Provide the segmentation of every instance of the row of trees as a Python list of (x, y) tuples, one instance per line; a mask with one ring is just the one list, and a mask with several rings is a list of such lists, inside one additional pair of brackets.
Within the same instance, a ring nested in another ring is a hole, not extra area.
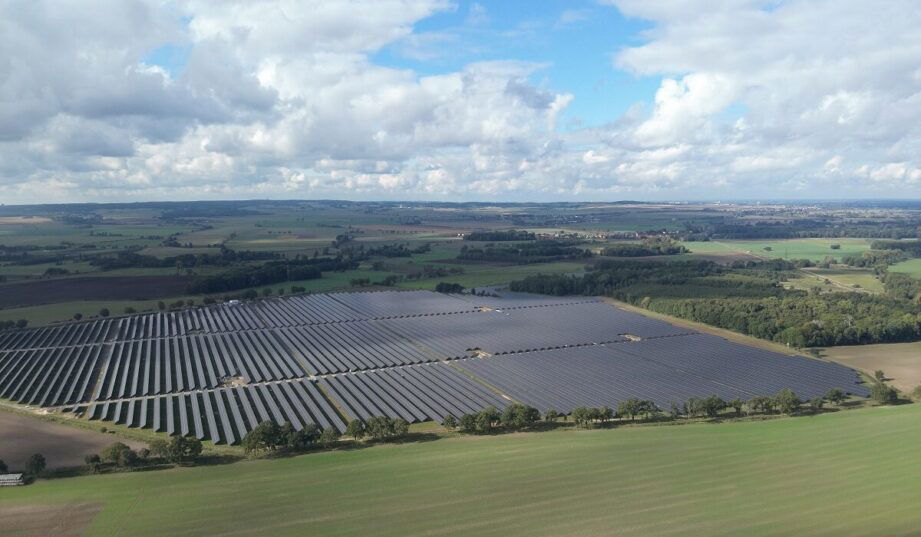
[(407, 435), (409, 430), (409, 423), (401, 418), (391, 418), (384, 416), (371, 417), (366, 420), (354, 419), (347, 424), (346, 434), (359, 441), (366, 438), (378, 441), (386, 441), (398, 439)]
[[(772, 396), (756, 396), (747, 401), (738, 398), (727, 401), (715, 395), (700, 398), (694, 397), (681, 404), (673, 403), (668, 413), (673, 418), (718, 417), (730, 408), (736, 416), (759, 413), (764, 414), (781, 413), (791, 415), (801, 412), (803, 403), (795, 393), (787, 388)], [(515, 403), (500, 411), (491, 405), (478, 412), (464, 414), (458, 419), (450, 415), (443, 419), (442, 426), (468, 433), (487, 433), (499, 430), (510, 430), (514, 431), (526, 429), (540, 422), (552, 423), (562, 419), (566, 420), (566, 415), (554, 409), (548, 409), (542, 416), (539, 410), (533, 407)], [(619, 402), (615, 410), (607, 406), (597, 407), (575, 407), (569, 415), (576, 425), (585, 428), (591, 428), (597, 424), (604, 425), (618, 418), (633, 421), (638, 417), (649, 419), (659, 416), (663, 411), (653, 401), (631, 398)], [(843, 390), (836, 388), (831, 390), (823, 397), (817, 397), (808, 401), (810, 411), (820, 411), (826, 402), (837, 405), (848, 398)]]
[(167, 462), (179, 464), (186, 464), (194, 462), (202, 453), (203, 447), (201, 440), (191, 436), (174, 436), (168, 440), (158, 439), (151, 442), (148, 448), (136, 450), (121, 442), (116, 442), (105, 448), (101, 453), (88, 455), (84, 460), (86, 464), (94, 473), (98, 473), (106, 467), (129, 468), (145, 465), (156, 462)]
[(501, 412), (495, 406), (489, 406), (478, 412), (463, 414), (458, 420), (449, 414), (443, 420), (441, 424), (447, 428), (456, 429), (468, 433), (489, 433), (500, 429), (511, 430), (520, 430), (525, 429), (540, 421), (541, 417), (539, 410), (533, 407), (516, 403), (508, 406)]
[(260, 423), (242, 438), (241, 445), (247, 454), (283, 451), (300, 452), (309, 450), (318, 446), (331, 447), (339, 440), (339, 434), (335, 429), (329, 428), (322, 430), (314, 424), (307, 424), (298, 431), (289, 421), (279, 425), (272, 421), (267, 420)]

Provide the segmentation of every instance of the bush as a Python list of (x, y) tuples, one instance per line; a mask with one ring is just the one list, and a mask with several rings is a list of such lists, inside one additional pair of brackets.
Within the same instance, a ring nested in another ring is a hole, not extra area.
[(800, 408), (801, 402), (792, 390), (787, 389), (783, 389), (775, 395), (774, 400), (775, 405), (779, 411), (785, 414), (791, 415), (797, 412)]
[(339, 441), (340, 435), (338, 431), (331, 427), (323, 430), (320, 434), (318, 441), (321, 446), (328, 449), (332, 447)]
[(895, 389), (888, 386), (881, 382), (876, 382), (871, 388), (871, 398), (880, 404), (887, 405), (895, 404), (898, 400), (898, 395)]
[(122, 458), (124, 452), (132, 450), (125, 444), (118, 441), (103, 449), (100, 456), (103, 461), (120, 465), (119, 462)]
[(912, 391), (911, 396), (912, 400), (916, 402), (921, 402), (921, 386), (918, 386)]
[(365, 426), (364, 422), (359, 419), (353, 419), (348, 425), (345, 434), (357, 440), (361, 440), (365, 436), (366, 432)]
[(46, 460), (42, 454), (38, 453), (31, 455), (26, 464), (26, 473), (33, 476), (36, 476), (42, 472), (46, 467)]
[(454, 429), (458, 427), (457, 421), (454, 416), (449, 414), (443, 418), (442, 422), (442, 426), (448, 429)]

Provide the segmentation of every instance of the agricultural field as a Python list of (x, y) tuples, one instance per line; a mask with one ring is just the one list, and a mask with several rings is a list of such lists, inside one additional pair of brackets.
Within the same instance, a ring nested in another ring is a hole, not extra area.
[(810, 290), (817, 288), (828, 291), (857, 291), (873, 293), (882, 293), (884, 289), (883, 284), (870, 269), (852, 268), (841, 265), (837, 265), (830, 269), (817, 268), (807, 268), (800, 271), (801, 277), (787, 279), (785, 285), (793, 289)]
[(921, 404), (830, 413), (814, 417), (672, 427), (630, 427), (582, 431), (565, 430), (487, 436), (466, 436), (430, 441), (422, 434), (417, 441), (218, 466), (41, 481), (26, 488), (0, 490), (0, 515), (6, 520), (22, 520), (21, 527), (6, 525), (5, 535), (19, 537), (27, 527), (53, 526), (56, 516), (11, 519), (9, 513), (81, 507), (91, 514), (85, 517), (85, 535), (297, 535), (475, 535), (479, 536), (656, 535), (791, 535), (840, 536), (912, 535), (921, 523), (917, 507), (921, 500), (921, 467), (908, 461), (921, 459)]
[[(15, 431), (17, 434), (0, 434), (0, 449), (4, 462), (14, 469), (24, 467), (28, 457), (35, 453), (42, 453), (46, 458), (50, 469), (74, 467), (84, 464), (84, 456), (97, 453), (117, 439), (112, 436), (91, 430), (72, 427), (23, 413), (19, 413), (0, 407), (0, 431)], [(142, 448), (144, 444), (134, 441), (117, 438), (136, 448)]]
[(908, 274), (916, 278), (921, 278), (921, 259), (910, 259), (892, 265), (888, 267), (888, 271)]
[(906, 394), (910, 394), (913, 390), (921, 385), (921, 342), (892, 343), (873, 345), (831, 347), (818, 349), (819, 353), (822, 357), (862, 371), (870, 375), (879, 370), (883, 370), (891, 384)]
[[(839, 258), (846, 255), (858, 255), (870, 249), (870, 240), (866, 239), (840, 238), (833, 239), (796, 239), (774, 240), (722, 240), (703, 242), (685, 242), (684, 245), (694, 254), (726, 256), (730, 257), (749, 256), (754, 258), (771, 259), (775, 258), (792, 259), (806, 259), (817, 262), (821, 261), (828, 257)], [(832, 249), (832, 245), (840, 245), (839, 249)]]

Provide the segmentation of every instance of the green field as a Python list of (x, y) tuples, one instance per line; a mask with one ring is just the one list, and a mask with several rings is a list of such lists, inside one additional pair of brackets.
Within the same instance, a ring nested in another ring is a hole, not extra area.
[(102, 508), (87, 535), (314, 535), (335, 536), (474, 535), (478, 536), (653, 535), (753, 535), (841, 536), (916, 535), (921, 524), (921, 405), (876, 408), (770, 421), (550, 432), (452, 438), (209, 467), (63, 479), (0, 491), (0, 510), (31, 504), (102, 503)]
[(862, 290), (872, 293), (884, 293), (884, 287), (882, 283), (870, 269), (849, 268), (842, 266), (827, 269), (815, 268), (806, 269), (801, 272), (802, 276), (788, 280), (786, 284), (791, 288), (807, 290), (817, 287), (821, 289), (833, 291), (852, 290)]
[[(742, 241), (726, 240), (703, 242), (687, 242), (683, 243), (692, 253), (699, 254), (713, 255), (742, 256), (746, 255), (765, 258), (806, 259), (814, 261), (821, 261), (828, 256), (840, 259), (844, 255), (860, 254), (870, 248), (870, 240), (864, 239), (840, 238), (842, 239), (798, 239), (776, 240), (746, 240)], [(834, 244), (838, 244), (841, 248), (834, 250), (830, 247)]]
[(905, 273), (917, 278), (921, 278), (921, 258), (917, 259), (911, 259), (889, 266), (888, 269), (891, 272), (896, 272)]

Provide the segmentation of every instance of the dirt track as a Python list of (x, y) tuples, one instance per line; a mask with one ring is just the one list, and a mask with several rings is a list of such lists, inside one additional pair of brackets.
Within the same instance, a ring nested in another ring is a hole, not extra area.
[(41, 453), (46, 459), (49, 469), (82, 465), (86, 455), (100, 452), (105, 447), (117, 441), (121, 441), (135, 448), (146, 447), (142, 444), (125, 440), (115, 436), (64, 425), (7, 411), (0, 408), (0, 457), (8, 466), (11, 471), (21, 471), (29, 457), (35, 453)]

